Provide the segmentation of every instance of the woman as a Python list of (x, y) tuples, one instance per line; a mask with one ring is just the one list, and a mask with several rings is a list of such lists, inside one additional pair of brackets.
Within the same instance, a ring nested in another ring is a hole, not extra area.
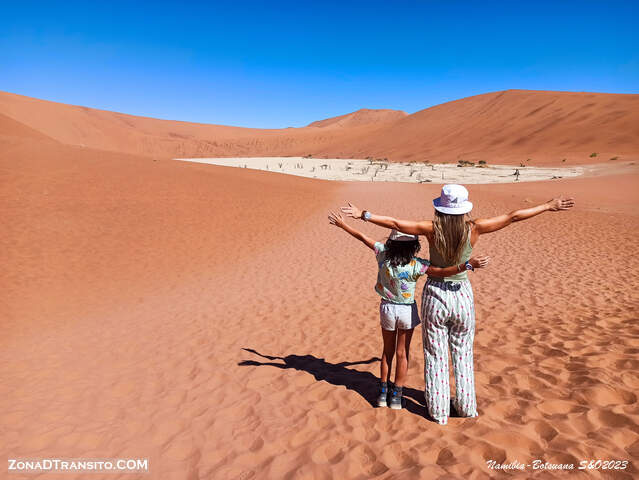
[[(374, 251), (378, 265), (378, 270), (375, 290), (381, 298), (379, 309), (383, 348), (380, 364), (380, 390), (378, 400), (378, 407), (386, 407), (388, 403), (388, 391), (392, 361), (395, 355), (397, 359), (395, 381), (390, 394), (390, 409), (401, 409), (404, 382), (408, 367), (410, 345), (414, 329), (420, 322), (414, 297), (415, 289), (419, 278), (425, 275), (443, 276), (455, 274), (459, 269), (454, 265), (445, 269), (431, 266), (430, 261), (416, 256), (421, 247), (417, 236), (404, 234), (392, 229), (386, 243), (377, 242), (363, 233), (347, 224), (341, 214), (331, 212), (328, 218), (330, 223), (342, 229)], [(470, 258), (469, 263), (473, 268), (483, 268), (488, 262), (488, 257)]]
[[(450, 413), (450, 397), (448, 359), (448, 349), (450, 345), (456, 388), (455, 409), (459, 415), (466, 417), (477, 417), (473, 364), (473, 344), (475, 328), (475, 316), (473, 292), (466, 271), (460, 271), (452, 276), (440, 278), (429, 277), (422, 293), (422, 329), (424, 352), (425, 400), (429, 415), (439, 424), (446, 424)], [(570, 209), (574, 204), (572, 199), (554, 199), (537, 206), (490, 218), (470, 220), (468, 214), (474, 206), (468, 199), (468, 191), (462, 185), (444, 185), (440, 197), (433, 200), (435, 216), (433, 221), (406, 221), (362, 211), (351, 203), (341, 209), (346, 215), (408, 234), (425, 235), (428, 240), (431, 264), (441, 268), (465, 263), (470, 257), (480, 235), (497, 231), (515, 222), (528, 219), (547, 211), (558, 211)]]

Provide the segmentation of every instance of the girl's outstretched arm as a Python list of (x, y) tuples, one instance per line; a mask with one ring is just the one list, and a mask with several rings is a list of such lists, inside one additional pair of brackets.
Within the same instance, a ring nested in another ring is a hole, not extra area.
[(375, 241), (366, 235), (359, 231), (355, 229), (346, 223), (344, 217), (339, 213), (330, 212), (328, 218), (330, 223), (342, 229), (351, 235), (365, 244), (369, 248), (374, 250)]
[(574, 200), (571, 198), (567, 199), (555, 198), (543, 204), (530, 208), (517, 210), (504, 215), (483, 219), (479, 219), (475, 220), (475, 227), (480, 234), (490, 233), (504, 228), (512, 223), (528, 219), (547, 211), (561, 211), (571, 209), (574, 205)]
[[(422, 235), (432, 233), (433, 229), (432, 221), (418, 221), (402, 220), (391, 217), (377, 215), (367, 212), (370, 216), (365, 220), (377, 225), (390, 229), (394, 229), (403, 233), (417, 235)], [(349, 202), (347, 207), (342, 207), (340, 211), (353, 218), (362, 219), (362, 210), (361, 210)]]
[[(427, 270), (425, 274), (440, 278), (451, 276), (461, 272), (466, 271), (466, 266), (464, 262), (459, 264), (448, 267), (442, 268), (429, 265)], [(469, 262), (474, 269), (485, 268), (489, 262), (489, 256), (480, 256), (478, 257), (473, 257), (469, 259)]]

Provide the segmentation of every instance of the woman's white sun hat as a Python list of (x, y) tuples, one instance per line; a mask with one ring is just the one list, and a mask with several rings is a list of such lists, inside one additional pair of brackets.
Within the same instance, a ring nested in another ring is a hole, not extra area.
[(464, 186), (455, 184), (446, 184), (442, 188), (440, 197), (434, 199), (433, 202), (434, 208), (441, 213), (457, 215), (467, 213), (471, 211), (474, 205), (468, 200), (468, 191)]
[(413, 241), (418, 239), (417, 235), (413, 235), (405, 234), (394, 229), (392, 229), (390, 234), (389, 236), (389, 240), (398, 241)]

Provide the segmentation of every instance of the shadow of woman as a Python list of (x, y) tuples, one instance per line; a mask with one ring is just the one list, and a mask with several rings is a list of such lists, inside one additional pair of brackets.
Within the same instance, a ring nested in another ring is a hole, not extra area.
[[(335, 364), (327, 362), (322, 358), (318, 358), (311, 355), (288, 355), (284, 357), (272, 356), (262, 354), (253, 349), (244, 348), (244, 350), (271, 361), (267, 362), (248, 360), (237, 363), (241, 366), (270, 366), (282, 369), (293, 369), (306, 372), (314, 376), (317, 381), (324, 381), (337, 386), (344, 386), (349, 390), (356, 392), (362, 397), (373, 407), (377, 408), (376, 404), (379, 385), (379, 378), (369, 372), (346, 368), (356, 365), (363, 365), (381, 361), (376, 356), (366, 360), (351, 362), (343, 362)], [(404, 408), (411, 413), (424, 417), (426, 413), (423, 403), (424, 395), (423, 391), (404, 386), (403, 390), (404, 400)]]

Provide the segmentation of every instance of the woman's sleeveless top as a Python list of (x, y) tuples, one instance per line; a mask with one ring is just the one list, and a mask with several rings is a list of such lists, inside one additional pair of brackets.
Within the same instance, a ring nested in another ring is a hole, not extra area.
[[(442, 256), (435, 248), (432, 242), (429, 242), (429, 260), (433, 266), (444, 267), (455, 265), (455, 263), (447, 263), (443, 260)], [(468, 280), (468, 275), (466, 270), (463, 271), (454, 275), (442, 278), (441, 277), (429, 276), (429, 280), (440, 281), (458, 282)], [(471, 235), (472, 230), (469, 231), (466, 244), (462, 252), (461, 259), (457, 264), (463, 263), (470, 259), (472, 254)]]

